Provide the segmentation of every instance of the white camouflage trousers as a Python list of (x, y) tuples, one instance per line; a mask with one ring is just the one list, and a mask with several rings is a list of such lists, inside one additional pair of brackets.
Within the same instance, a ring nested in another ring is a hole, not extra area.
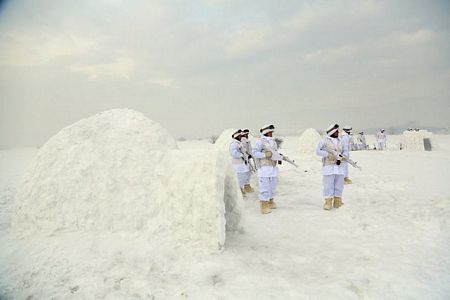
[(277, 177), (259, 177), (259, 200), (262, 201), (269, 201), (269, 200), (274, 198), (276, 190), (278, 179)]
[(323, 178), (323, 194), (324, 198), (341, 197), (342, 197), (344, 186), (344, 175), (338, 175), (332, 174), (334, 175), (324, 175)]
[(238, 182), (240, 187), (243, 188), (245, 184), (249, 184), (250, 182), (251, 172), (249, 171), (250, 172), (235, 173), (237, 174)]
[(386, 146), (386, 142), (383, 140), (378, 140), (377, 143), (377, 150), (385, 150)]
[(349, 166), (348, 162), (344, 161), (342, 161), (344, 173), (344, 177), (349, 177)]

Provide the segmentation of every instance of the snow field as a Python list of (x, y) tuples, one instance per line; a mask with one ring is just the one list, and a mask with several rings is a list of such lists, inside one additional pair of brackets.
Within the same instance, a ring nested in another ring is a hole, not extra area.
[[(350, 168), (350, 176), (355, 184), (345, 186), (343, 207), (329, 211), (322, 210), (320, 158), (299, 153), (299, 137), (285, 137), (281, 151), (297, 162), (300, 166), (297, 170), (285, 162), (281, 167), (277, 199), (278, 209), (263, 217), (259, 212), (257, 194), (249, 194), (244, 199), (242, 214), (244, 218), (243, 229), (227, 233), (224, 251), (218, 252), (205, 247), (201, 241), (180, 243), (176, 235), (147, 235), (142, 232), (104, 231), (92, 235), (89, 231), (57, 233), (48, 237), (37, 235), (31, 239), (17, 239), (5, 231), (0, 231), (0, 294), (6, 298), (23, 299), (30, 297), (37, 299), (207, 299), (360, 299), (447, 299), (450, 294), (450, 221), (450, 191), (448, 170), (450, 166), (450, 137), (438, 135), (439, 151), (426, 152), (382, 151), (351, 151), (351, 157), (363, 168), (363, 172)], [(216, 147), (201, 141), (197, 143), (191, 141), (179, 143), (180, 150), (173, 150), (163, 159), (168, 166), (177, 161), (186, 178), (190, 176), (190, 163), (179, 161), (183, 151), (199, 154), (209, 153)], [(0, 151), (0, 159), (10, 171), (2, 176), (2, 191), (13, 187), (17, 176), (21, 174), (20, 161), (26, 161), (26, 153)], [(165, 180), (161, 179), (168, 192), (176, 189), (178, 181), (167, 173)], [(210, 180), (214, 171), (202, 176), (211, 188), (222, 182), (226, 185), (227, 180)], [(205, 166), (213, 164), (213, 159), (191, 172), (193, 178), (210, 170)], [(8, 196), (4, 198), (3, 208), (10, 207), (12, 199)], [(400, 140), (400, 136), (389, 137), (388, 141)], [(189, 178), (189, 185), (196, 186), (195, 180)], [(253, 175), (252, 186), (257, 187), (256, 179)]]

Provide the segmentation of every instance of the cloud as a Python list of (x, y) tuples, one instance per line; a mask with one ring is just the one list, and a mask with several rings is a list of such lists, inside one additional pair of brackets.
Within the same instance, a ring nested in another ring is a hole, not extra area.
[(435, 41), (437, 37), (437, 33), (433, 32), (432, 30), (426, 29), (421, 29), (411, 33), (400, 33), (398, 39), (401, 44), (408, 46), (413, 46), (417, 45), (426, 44)]
[(148, 80), (149, 83), (163, 88), (168, 88), (177, 89), (180, 87), (174, 84), (174, 80), (169, 78), (153, 78)]
[(304, 61), (310, 63), (325, 63), (332, 64), (345, 59), (351, 58), (357, 53), (359, 49), (353, 46), (343, 46), (329, 49), (318, 50), (304, 55)]
[(380, 63), (384, 65), (395, 64), (399, 63), (404, 55), (411, 51), (411, 47), (419, 47), (428, 48), (433, 47), (433, 42), (437, 40), (438, 34), (428, 29), (420, 29), (413, 32), (390, 32), (383, 36), (337, 47), (316, 50), (303, 55), (303, 60), (307, 63), (311, 63), (332, 64), (349, 59), (363, 59), (370, 60), (375, 59), (377, 63)]
[(97, 48), (97, 43), (94, 39), (90, 39), (78, 36), (72, 34), (66, 35), (53, 36), (48, 34), (25, 34), (14, 32), (0, 34), (0, 65), (9, 66), (39, 66), (51, 63), (59, 58), (68, 57), (77, 57), (85, 55)]
[(264, 49), (268, 45), (267, 41), (270, 37), (271, 33), (266, 29), (259, 28), (257, 29), (245, 29), (243, 28), (231, 34), (230, 35), (228, 43), (226, 46), (226, 52), (231, 56), (242, 56), (249, 55), (259, 50)]
[(69, 70), (76, 73), (80, 73), (88, 75), (89, 79), (130, 79), (133, 74), (135, 70), (135, 63), (133, 59), (126, 57), (121, 57), (114, 60), (116, 61), (109, 63), (98, 64), (76, 65), (69, 66)]

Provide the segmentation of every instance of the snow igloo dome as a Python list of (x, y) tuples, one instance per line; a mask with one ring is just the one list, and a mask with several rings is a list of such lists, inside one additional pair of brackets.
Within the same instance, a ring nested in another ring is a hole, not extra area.
[(305, 154), (309, 154), (313, 155), (318, 144), (321, 138), (320, 134), (318, 133), (316, 129), (312, 128), (310, 128), (305, 130), (302, 134), (299, 139), (299, 144), (300, 152)]
[(231, 169), (226, 169), (226, 160), (215, 150), (203, 155), (199, 151), (179, 150), (175, 141), (163, 127), (140, 113), (129, 109), (115, 109), (103, 112), (68, 126), (51, 138), (39, 151), (32, 166), (17, 194), (14, 228), (21, 231), (39, 231), (53, 233), (61, 231), (126, 231), (130, 232), (168, 229), (185, 239), (199, 239), (211, 240), (214, 245), (223, 244), (225, 239), (225, 225), (230, 230), (239, 223), (240, 212), (239, 208), (240, 194)]

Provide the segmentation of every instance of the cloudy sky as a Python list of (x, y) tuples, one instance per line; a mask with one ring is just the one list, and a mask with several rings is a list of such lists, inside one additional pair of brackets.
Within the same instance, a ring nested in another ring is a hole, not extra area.
[(254, 130), (267, 123), (274, 123), (281, 132), (299, 131), (309, 127), (323, 128), (334, 122), (350, 124), (355, 128), (377, 128), (404, 124), (408, 121), (418, 121), (421, 125), (449, 127), (450, 105), (450, 0), (417, 1), (413, 0), (360, 1), (240, 0), (157, 1), (117, 0), (76, 1), (24, 0), (0, 1), (0, 147), (40, 145), (61, 128), (83, 118), (107, 109), (125, 107), (138, 110), (164, 126), (176, 137), (206, 137), (230, 127), (248, 127)]

